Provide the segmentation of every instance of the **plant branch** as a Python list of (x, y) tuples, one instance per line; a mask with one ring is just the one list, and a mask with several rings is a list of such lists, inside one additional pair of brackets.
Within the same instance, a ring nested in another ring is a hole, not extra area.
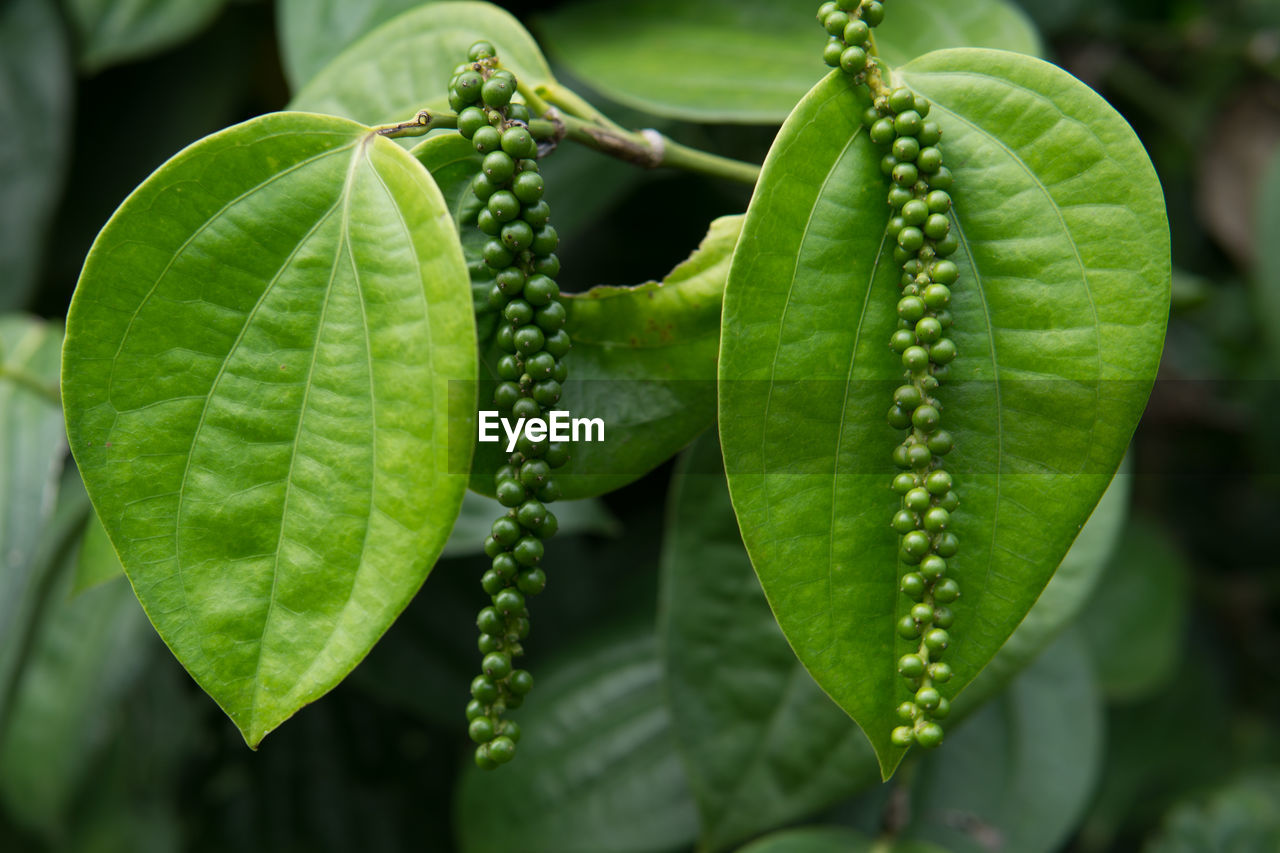
[(409, 121), (385, 125), (375, 126), (371, 128), (374, 133), (390, 138), (410, 137), (423, 136), (435, 129), (456, 128), (457, 124), (457, 116), (449, 113), (437, 113), (427, 110), (420, 110), (414, 118)]
[(761, 168), (754, 164), (723, 157), (682, 145), (651, 129), (636, 132), (611, 129), (550, 108), (544, 115), (530, 122), (530, 130), (536, 138), (567, 138), (599, 152), (647, 169), (669, 167), (753, 185), (757, 182)]
[(537, 87), (537, 94), (547, 102), (556, 107), (564, 113), (604, 127), (619, 133), (627, 134), (627, 129), (614, 122), (575, 92), (556, 83)]

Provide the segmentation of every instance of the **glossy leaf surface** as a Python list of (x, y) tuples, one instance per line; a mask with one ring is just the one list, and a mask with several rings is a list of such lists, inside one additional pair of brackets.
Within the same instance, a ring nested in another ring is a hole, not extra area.
[(1091, 662), (1077, 631), (1068, 632), (1012, 684), (1009, 689), (949, 735), (945, 747), (929, 755), (918, 769), (910, 807), (914, 819), (907, 836), (932, 842), (953, 853), (986, 853), (998, 837), (1001, 849), (1023, 853), (1051, 853), (1061, 849), (1090, 799), (1100, 771), (1104, 733), (1101, 699), (1094, 684)]
[(264, 116), (204, 139), (167, 162), (122, 205), (94, 244), (71, 307), (63, 368), (63, 395), (72, 447), (96, 509), (154, 626), (191, 675), (230, 714), (250, 745), (333, 686), (358, 662), (415, 593), (444, 544), (461, 504), (471, 446), (448, 440), (450, 417), (467, 430), (474, 400), (449, 398), (460, 388), (471, 389), (475, 373), (474, 324), (462, 255), (445, 205), (425, 169), (396, 145), (342, 119), (285, 113)]
[(481, 38), (495, 45), (503, 66), (514, 72), (522, 84), (536, 85), (554, 80), (536, 42), (512, 15), (495, 5), (482, 2), (433, 2), (391, 20), (350, 46), (320, 72), (294, 97), (289, 109), (331, 114), (371, 124), (409, 120), (423, 108), (448, 111), (447, 85), (456, 66), (466, 61), (469, 47)]
[(222, 8), (227, 0), (148, 0), (142, 3), (135, 0), (68, 0), (67, 11), (80, 40), (80, 63), (86, 70), (95, 71), (107, 66), (153, 53), (185, 40), (208, 25)]
[[(594, 649), (542, 677), (518, 715), (522, 733), (518, 759), (495, 774), (469, 769), (459, 786), (458, 803), (461, 849), (466, 853), (516, 849), (530, 853), (656, 853), (687, 848), (696, 835), (696, 815), (673, 739), (660, 685), (661, 671), (652, 635), (637, 635), (594, 645)], [(502, 803), (502, 820), (494, 820), (493, 803)]]
[[(1159, 182), (1132, 130), (1099, 96), (1058, 68), (1028, 57), (999, 51), (957, 50), (932, 53), (902, 69), (904, 80), (932, 100), (954, 178), (960, 278), (952, 303), (959, 358), (942, 397), (958, 449), (947, 459), (963, 503), (953, 522), (963, 550), (951, 564), (963, 591), (948, 659), (957, 675), (943, 692), (952, 697), (983, 668), (1026, 615), (1110, 481), (1145, 404), (1160, 356), (1169, 302), (1169, 238)], [(871, 740), (887, 775), (903, 756), (887, 740), (908, 687), (895, 671), (895, 660), (910, 647), (893, 630), (899, 609), (897, 541), (887, 524), (897, 505), (888, 453), (900, 439), (883, 417), (902, 366), (886, 344), (896, 325), (897, 278), (884, 238), (887, 216), (879, 154), (859, 125), (863, 102), (843, 77), (833, 73), (805, 97), (776, 140), (752, 203), (726, 291), (720, 370), (720, 428), (734, 504), (751, 558), (786, 636), (817, 682), (851, 714)]]
[(280, 47), (284, 69), (291, 88), (295, 91), (312, 78), (348, 45), (386, 21), (416, 6), (423, 5), (431, 0), (367, 0), (357, 3), (346, 0), (276, 0)]
[[(558, 61), (610, 98), (654, 114), (700, 122), (781, 123), (811, 86), (828, 70), (820, 58), (826, 37), (813, 16), (817, 4), (804, 0), (699, 0), (695, 5), (679, 0), (643, 0), (619, 4), (613, 0), (584, 0), (542, 17), (538, 29)], [(893, 67), (932, 50), (954, 47), (989, 47), (1039, 54), (1041, 45), (1032, 25), (1014, 5), (1003, 0), (896, 0), (875, 35), (880, 53)]]
[(57, 201), (68, 145), (73, 88), (69, 51), (57, 8), (46, 0), (12, 0), (0, 7), (0, 122), (6, 129), (0, 137), (0, 311), (24, 306), (36, 281), (47, 226)]

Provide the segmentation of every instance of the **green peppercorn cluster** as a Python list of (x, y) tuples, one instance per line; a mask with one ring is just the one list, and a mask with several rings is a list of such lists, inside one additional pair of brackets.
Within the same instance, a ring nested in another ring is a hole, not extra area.
[(880, 166), (890, 183), (888, 236), (894, 240), (893, 257), (901, 269), (897, 327), (889, 344), (901, 358), (904, 382), (896, 389), (886, 418), (893, 428), (906, 431), (904, 439), (891, 455), (899, 472), (891, 485), (902, 501), (890, 524), (900, 537), (899, 559), (907, 567), (899, 586), (910, 606), (896, 626), (900, 637), (920, 643), (915, 652), (901, 656), (897, 668), (915, 695), (896, 709), (903, 723), (890, 733), (894, 745), (935, 747), (944, 740), (939, 722), (949, 714), (949, 702), (936, 687), (952, 678), (951, 667), (941, 659), (949, 645), (954, 615), (949, 606), (961, 596), (958, 584), (948, 574), (948, 561), (958, 553), (959, 542), (949, 528), (959, 501), (942, 458), (954, 448), (953, 438), (941, 428), (942, 406), (935, 395), (958, 351), (946, 333), (954, 321), (948, 308), (959, 268), (947, 258), (959, 248), (950, 220), (952, 175), (943, 163), (940, 126), (929, 118), (931, 102), (904, 86), (888, 89), (876, 61), (871, 29), (882, 22), (885, 10), (879, 0), (842, 0), (822, 4), (817, 17), (831, 37), (824, 51), (824, 60), (870, 88), (873, 101), (862, 117), (871, 141), (887, 149)]
[[(537, 146), (528, 129), (529, 109), (512, 100), (518, 86), (514, 74), (499, 67), (493, 45), (480, 41), (470, 48), (469, 62), (456, 68), (450, 84), (450, 103), (458, 113), (457, 128), (483, 155), (482, 168), (472, 181), (472, 191), (483, 203), (476, 225), (490, 238), (483, 248), (483, 259), (495, 276), (488, 303), (502, 318), (495, 340), (503, 353), (496, 367), (499, 380), (492, 403), (506, 418), (539, 418), (558, 403), (567, 372), (563, 359), (570, 347), (565, 311), (555, 279), (559, 272), (557, 231), (549, 224), (550, 214), (537, 161)], [(533, 441), (523, 434), (508, 461), (496, 474), (496, 497), (507, 511), (495, 521), (483, 547), (491, 562), (480, 583), (492, 601), (477, 617), (482, 674), (473, 679), (467, 713), (477, 766), (488, 770), (513, 759), (519, 736), (518, 724), (501, 718), (506, 711), (520, 706), (533, 683), (527, 670), (513, 668), (513, 661), (522, 655), (530, 624), (526, 599), (544, 590), (543, 542), (557, 531), (557, 517), (545, 506), (561, 494), (551, 474), (568, 461), (568, 448), (560, 442)]]

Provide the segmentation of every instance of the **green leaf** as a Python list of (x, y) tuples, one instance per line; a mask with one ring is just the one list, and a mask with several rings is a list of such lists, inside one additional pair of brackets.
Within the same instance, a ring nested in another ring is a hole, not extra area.
[(1144, 849), (1149, 853), (1199, 853), (1203, 851), (1238, 851), (1242, 853), (1265, 853), (1280, 848), (1280, 770), (1268, 768), (1255, 771), (1214, 792), (1204, 801), (1183, 803), (1167, 816), (1159, 834)]
[(91, 498), (153, 624), (182, 664), (231, 717), (252, 747), (299, 708), (332, 688), (364, 655), (418, 589), (443, 546), (460, 507), (471, 448), (468, 441), (449, 441), (449, 423), (470, 432), (476, 362), (474, 323), (461, 251), (440, 195), (422, 166), (395, 144), (345, 120), (287, 113), (263, 116), (199, 141), (162, 166), (118, 210), (94, 244), (71, 307), (63, 368), (63, 395), (71, 444)]
[[(466, 853), (519, 849), (523, 853), (655, 853), (686, 848), (696, 835), (696, 815), (673, 739), (660, 685), (661, 671), (652, 634), (632, 635), (584, 646), (584, 653), (542, 677), (518, 715), (523, 734), (515, 762), (492, 774), (470, 768), (461, 781), (457, 799), (461, 848)], [(501, 803), (501, 820), (494, 820), (494, 807)]]
[[(1260, 253), (1280, 239), (1280, 148), (1278, 148), (1265, 173), (1259, 193), (1258, 223), (1255, 243)], [(1280, 318), (1280, 271), (1274, 263), (1262, 262), (1257, 264), (1256, 301), (1262, 315), (1270, 321), (1259, 324), (1270, 347), (1273, 365), (1280, 364), (1280, 334), (1275, 327), (1274, 318)]]
[(1088, 804), (1099, 775), (1103, 749), (1103, 721), (1101, 699), (1094, 684), (1090, 660), (1080, 637), (1073, 631), (1064, 635), (997, 699), (952, 733), (943, 749), (929, 755), (917, 770), (911, 805), (912, 822), (906, 836), (932, 842), (953, 853), (987, 853), (992, 849), (1034, 853), (1049, 853), (1059, 850)]
[[(612, 0), (582, 0), (540, 18), (538, 28), (553, 55), (577, 76), (614, 100), (659, 115), (700, 122), (780, 123), (827, 69), (821, 57), (826, 36), (813, 17), (816, 4), (806, 0), (701, 0), (693, 4), (679, 0), (643, 0), (622, 4)], [(953, 47), (989, 47), (1039, 54), (1042, 48), (1036, 32), (1020, 9), (1005, 0), (894, 0), (883, 25), (875, 33), (879, 52), (893, 66), (930, 51)]]
[(45, 234), (59, 197), (68, 146), (73, 89), (68, 45), (56, 7), (47, 0), (12, 0), (0, 7), (0, 125), (7, 129), (0, 137), (0, 311), (21, 307), (27, 302), (37, 278)]
[(1133, 478), (1126, 459), (1037, 601), (1010, 637), (972, 683), (957, 698), (952, 707), (952, 714), (966, 714), (1000, 691), (1041, 653), (1065, 628), (1074, 623), (1097, 586), (1119, 543), (1128, 514)]
[(110, 65), (143, 57), (180, 43), (201, 30), (211, 22), (221, 10), (227, 0), (151, 0), (141, 3), (130, 0), (67, 0), (67, 11), (79, 38), (79, 59), (81, 67), (88, 71), (96, 71)]
[(700, 811), (702, 847), (711, 852), (821, 810), (879, 781), (875, 756), (859, 730), (807, 675), (781, 634), (751, 568), (729, 500), (715, 437), (703, 436), (681, 458), (673, 481), (663, 548), (659, 628), (668, 699), (676, 737)]
[(771, 834), (741, 849), (740, 853), (947, 853), (941, 849), (930, 844), (912, 841), (905, 841), (889, 844), (874, 841), (861, 834), (848, 829), (833, 827), (809, 827)]
[(76, 553), (72, 549), (63, 559), (47, 603), (42, 612), (4, 730), (0, 734), (0, 796), (9, 814), (51, 840), (66, 831), (74, 796), (97, 750), (105, 743), (119, 698), (138, 676), (152, 634), (128, 584), (121, 578), (71, 598)]
[(423, 5), (432, 0), (366, 0), (360, 3), (352, 3), (347, 0), (276, 0), (276, 10), (283, 67), (291, 89), (296, 90), (313, 77), (348, 45), (386, 21), (416, 6)]
[(1081, 626), (1094, 660), (1102, 689), (1110, 701), (1132, 701), (1145, 698), (1161, 688), (1175, 675), (1181, 662), (1190, 591), (1190, 572), (1182, 555), (1171, 542), (1169, 533), (1154, 523), (1135, 519), (1128, 526), (1102, 583), (1098, 586), (1082, 615)]
[[(65, 434), (56, 397), (62, 330), (57, 326), (21, 315), (0, 315), (0, 485), (0, 624), (0, 719), (22, 663), (23, 650), (47, 592), (47, 579), (57, 562), (45, 532), (55, 514), (65, 453)], [(81, 523), (79, 518), (58, 519), (63, 530), (73, 529)], [(76, 511), (83, 513), (83, 500)]]
[(123, 574), (124, 570), (103, 525), (96, 515), (91, 513), (87, 523), (76, 564), (75, 576), (72, 588), (73, 593), (78, 593), (110, 580)]
[[(1026, 615), (1110, 481), (1145, 405), (1161, 353), (1170, 295), (1169, 238), (1160, 185), (1132, 129), (1098, 95), (1057, 67), (1015, 53), (957, 49), (930, 54), (901, 70), (904, 80), (932, 101), (953, 172), (961, 276), (952, 304), (959, 358), (941, 397), (960, 447), (947, 459), (963, 503), (954, 523), (963, 551), (951, 564), (962, 589), (949, 658), (956, 675), (943, 692), (951, 698), (978, 674)], [(888, 210), (878, 152), (859, 125), (864, 103), (841, 74), (832, 74), (807, 95), (776, 139), (751, 206), (727, 285), (720, 362), (720, 428), (733, 502), (753, 562), (787, 639), (815, 679), (864, 729), (887, 776), (903, 756), (887, 739), (908, 689), (894, 663), (910, 646), (893, 631), (899, 609), (897, 542), (887, 523), (897, 506), (888, 451), (900, 440), (883, 415), (902, 367), (886, 344), (896, 325), (897, 274), (884, 241)]]
[(495, 44), (503, 66), (511, 70), (522, 83), (535, 86), (555, 81), (535, 41), (513, 16), (495, 5), (482, 2), (435, 2), (418, 8), (387, 22), (352, 45), (321, 71), (294, 97), (289, 109), (331, 114), (371, 124), (408, 120), (423, 108), (448, 111), (447, 87), (454, 68), (466, 60), (468, 48), (481, 38)]

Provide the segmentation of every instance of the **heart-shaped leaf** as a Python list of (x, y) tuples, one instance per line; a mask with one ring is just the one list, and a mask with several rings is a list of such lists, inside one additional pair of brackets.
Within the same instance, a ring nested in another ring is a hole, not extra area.
[[(826, 69), (820, 57), (825, 36), (812, 15), (818, 5), (808, 0), (646, 0), (624, 3), (613, 0), (584, 0), (541, 17), (538, 28), (557, 60), (598, 90), (617, 101), (657, 115), (702, 122), (780, 123)], [(986, 47), (1040, 54), (1040, 39), (1022, 11), (1006, 0), (894, 0), (893, 9), (875, 35), (880, 54), (894, 66), (932, 50), (955, 47)]]
[(0, 311), (24, 306), (36, 281), (45, 232), (58, 200), (70, 132), (70, 117), (73, 98), (73, 77), (66, 36), (56, 6), (46, 0), (13, 0), (0, 6), (0, 111), (0, 121), (7, 130), (0, 138)]
[(451, 415), (458, 430), (474, 431), (475, 336), (465, 265), (444, 201), (424, 168), (397, 145), (343, 119), (285, 113), (263, 116), (200, 141), (166, 163), (127, 199), (95, 241), (71, 307), (63, 366), (63, 396), (71, 445), (94, 505), (152, 622), (178, 659), (231, 717), (252, 747), (299, 708), (333, 687), (360, 660), (416, 592), (447, 539), (464, 492), (472, 443), (448, 440)]
[(494, 43), (502, 63), (524, 84), (537, 85), (555, 81), (535, 41), (514, 17), (499, 7), (487, 2), (438, 2), (425, 5), (390, 20), (345, 50), (299, 92), (289, 105), (289, 109), (330, 114), (372, 124), (409, 120), (423, 108), (448, 110), (447, 85), (455, 67), (466, 60), (469, 46), (481, 39)]
[[(902, 79), (932, 100), (955, 179), (953, 225), (961, 243), (952, 333), (961, 355), (941, 396), (958, 448), (948, 459), (963, 503), (953, 523), (962, 547), (953, 569), (962, 589), (949, 658), (956, 675), (943, 692), (951, 698), (977, 675), (1026, 615), (1111, 479), (1147, 399), (1161, 352), (1170, 293), (1169, 236), (1159, 181), (1132, 130), (1097, 94), (1055, 66), (1025, 56), (985, 49), (930, 53), (901, 70)], [(888, 775), (904, 754), (888, 743), (897, 704), (909, 695), (895, 662), (910, 646), (893, 631), (899, 610), (897, 540), (887, 524), (899, 501), (890, 490), (889, 452), (900, 439), (883, 417), (902, 366), (886, 344), (896, 325), (897, 279), (885, 238), (888, 210), (877, 150), (859, 124), (865, 101), (842, 75), (832, 73), (802, 101), (775, 141), (750, 209), (727, 286), (720, 363), (720, 428), (733, 502), (754, 565), (787, 638), (816, 681), (863, 727)]]

